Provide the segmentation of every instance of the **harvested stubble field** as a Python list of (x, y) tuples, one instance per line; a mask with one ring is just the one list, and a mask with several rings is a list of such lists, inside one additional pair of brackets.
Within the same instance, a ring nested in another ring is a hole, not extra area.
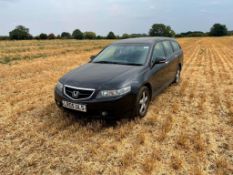
[(59, 77), (71, 69), (87, 62), (90, 55), (94, 55), (104, 46), (113, 41), (42, 41), (0, 42), (0, 62), (5, 64), (0, 64), (0, 174), (116, 174), (182, 174), (186, 175), (217, 174), (233, 174), (233, 58), (233, 38), (228, 37), (224, 38), (190, 38), (179, 39), (185, 54), (184, 68), (182, 74), (182, 82), (178, 85), (172, 85), (167, 89), (152, 102), (148, 114), (145, 118), (131, 121), (123, 120), (114, 125), (99, 121), (87, 121), (61, 111), (55, 106), (53, 99), (53, 89)]

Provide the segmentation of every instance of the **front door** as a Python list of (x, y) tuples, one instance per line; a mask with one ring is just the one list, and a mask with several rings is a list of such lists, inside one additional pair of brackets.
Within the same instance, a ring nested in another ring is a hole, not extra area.
[(151, 81), (150, 81), (152, 84), (153, 92), (158, 92), (163, 86), (167, 81), (169, 77), (168, 76), (167, 71), (168, 71), (167, 67), (167, 63), (156, 63), (156, 60), (160, 58), (166, 58), (166, 54), (162, 42), (158, 42), (154, 47), (152, 58), (151, 78)]

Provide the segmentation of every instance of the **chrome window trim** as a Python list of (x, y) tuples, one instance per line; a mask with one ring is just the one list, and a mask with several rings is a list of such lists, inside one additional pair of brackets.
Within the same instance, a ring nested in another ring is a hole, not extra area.
[[(67, 97), (75, 101), (85, 100), (89, 99), (94, 95), (95, 91), (95, 89), (87, 88), (76, 87), (74, 86), (64, 85), (63, 92)], [(78, 90), (84, 90), (93, 91), (91, 95), (89, 97), (85, 98), (83, 98), (75, 99), (69, 96), (66, 92), (66, 87)]]

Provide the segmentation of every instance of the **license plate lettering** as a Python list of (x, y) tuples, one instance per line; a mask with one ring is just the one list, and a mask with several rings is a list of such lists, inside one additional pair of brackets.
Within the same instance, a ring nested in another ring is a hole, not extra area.
[(70, 109), (76, 110), (77, 111), (86, 112), (87, 111), (86, 106), (87, 105), (77, 104), (65, 101), (62, 101), (63, 108), (64, 107)]

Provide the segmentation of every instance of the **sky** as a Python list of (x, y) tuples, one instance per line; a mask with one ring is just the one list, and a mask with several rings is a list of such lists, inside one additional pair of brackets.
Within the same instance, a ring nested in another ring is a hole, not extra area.
[(68, 32), (72, 33), (74, 29), (79, 29), (82, 31), (93, 31), (100, 35), (107, 35), (108, 31), (112, 31), (116, 34), (120, 35), (124, 33), (148, 33), (148, 32), (153, 23), (163, 23), (172, 27), (173, 30), (177, 33), (197, 30), (207, 32), (214, 23), (221, 23), (226, 24), (229, 30), (233, 30), (233, 0), (0, 0), (0, 35), (8, 35), (10, 31), (18, 25), (23, 25), (30, 29), (30, 33), (34, 35), (38, 35), (41, 33), (52, 33), (59, 34), (62, 32)]

